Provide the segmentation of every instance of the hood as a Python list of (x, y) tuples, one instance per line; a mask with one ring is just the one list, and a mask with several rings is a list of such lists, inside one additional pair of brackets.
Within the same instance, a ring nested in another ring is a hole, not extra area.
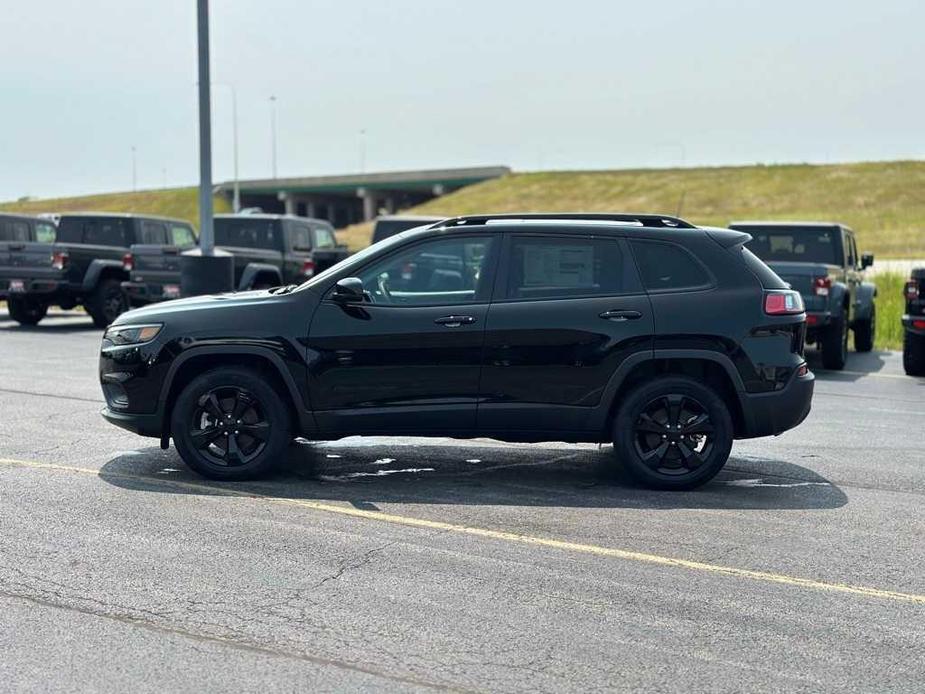
[(238, 317), (242, 308), (251, 307), (256, 308), (267, 308), (285, 303), (290, 294), (284, 295), (275, 295), (266, 290), (247, 291), (198, 296), (153, 304), (125, 312), (114, 321), (113, 325), (122, 325), (149, 322), (167, 322), (172, 319), (189, 318), (208, 312), (211, 319), (230, 309), (236, 309)]

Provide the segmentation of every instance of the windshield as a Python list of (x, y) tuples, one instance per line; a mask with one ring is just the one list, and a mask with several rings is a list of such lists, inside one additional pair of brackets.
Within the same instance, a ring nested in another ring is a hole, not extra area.
[(833, 264), (840, 264), (836, 256), (837, 252), (835, 230), (815, 227), (762, 228), (749, 226), (747, 230), (754, 238), (746, 244), (749, 250), (766, 262), (803, 262)]
[(371, 257), (385, 251), (393, 246), (401, 243), (410, 236), (417, 233), (418, 229), (411, 229), (373, 244), (341, 261), (302, 283), (299, 288), (300, 290), (321, 284), (334, 274), (340, 274), (344, 271), (362, 266)]

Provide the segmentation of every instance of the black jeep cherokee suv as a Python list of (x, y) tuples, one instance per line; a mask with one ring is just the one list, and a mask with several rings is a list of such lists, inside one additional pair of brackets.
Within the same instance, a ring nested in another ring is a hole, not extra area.
[(107, 404), (102, 415), (111, 422), (145, 436), (159, 437), (164, 448), (172, 437), (183, 459), (200, 474), (219, 479), (242, 479), (265, 473), (279, 461), (293, 436), (322, 440), (354, 435), (484, 436), (509, 441), (613, 442), (618, 460), (644, 485), (674, 489), (696, 487), (713, 477), (727, 461), (733, 439), (777, 434), (802, 422), (810, 408), (814, 377), (802, 357), (806, 318), (800, 297), (744, 246), (751, 236), (737, 231), (701, 228), (665, 215), (491, 215), (457, 218), (402, 233), (365, 250), (300, 285), (181, 300), (124, 313), (106, 332), (101, 347), (100, 377)]

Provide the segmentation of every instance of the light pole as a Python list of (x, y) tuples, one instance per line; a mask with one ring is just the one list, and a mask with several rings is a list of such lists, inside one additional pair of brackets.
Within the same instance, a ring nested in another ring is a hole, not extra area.
[(228, 88), (231, 94), (232, 116), (233, 146), (233, 213), (239, 213), (241, 206), (239, 176), (238, 136), (236, 91), (233, 84), (212, 82), (213, 86), (220, 86)]
[(181, 255), (180, 263), (181, 275), (181, 295), (188, 296), (229, 291), (233, 286), (233, 256), (226, 252), (214, 249), (211, 155), (211, 113), (210, 90), (208, 0), (197, 0), (198, 48), (198, 74), (200, 184), (199, 189), (200, 227), (200, 246)]
[(277, 98), (274, 94), (269, 97), (270, 111), (271, 145), (272, 178), (277, 179), (277, 140), (276, 133), (277, 119), (276, 102)]

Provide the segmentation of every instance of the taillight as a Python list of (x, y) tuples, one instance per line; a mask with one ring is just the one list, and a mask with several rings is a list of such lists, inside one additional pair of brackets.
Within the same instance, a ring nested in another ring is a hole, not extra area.
[(827, 277), (815, 277), (813, 284), (813, 291), (816, 296), (828, 296), (831, 288), (832, 282), (830, 277), (826, 276)]
[(316, 266), (315, 262), (312, 260), (304, 260), (302, 267), (302, 274), (306, 277), (310, 278), (315, 274)]
[(925, 329), (925, 320), (913, 320), (912, 323), (913, 327), (917, 329)]
[(123, 255), (122, 262), (123, 269), (127, 272), (133, 271), (134, 267), (134, 257), (132, 253), (127, 253)]
[(905, 285), (904, 292), (905, 298), (909, 301), (913, 301), (918, 299), (920, 294), (919, 289), (918, 282), (915, 280), (909, 280)]
[(64, 270), (68, 263), (69, 255), (66, 251), (53, 251), (51, 260), (52, 268), (56, 270)]
[(790, 290), (780, 290), (765, 293), (764, 306), (765, 313), (769, 315), (789, 315), (804, 313), (804, 306), (801, 295), (798, 292)]

